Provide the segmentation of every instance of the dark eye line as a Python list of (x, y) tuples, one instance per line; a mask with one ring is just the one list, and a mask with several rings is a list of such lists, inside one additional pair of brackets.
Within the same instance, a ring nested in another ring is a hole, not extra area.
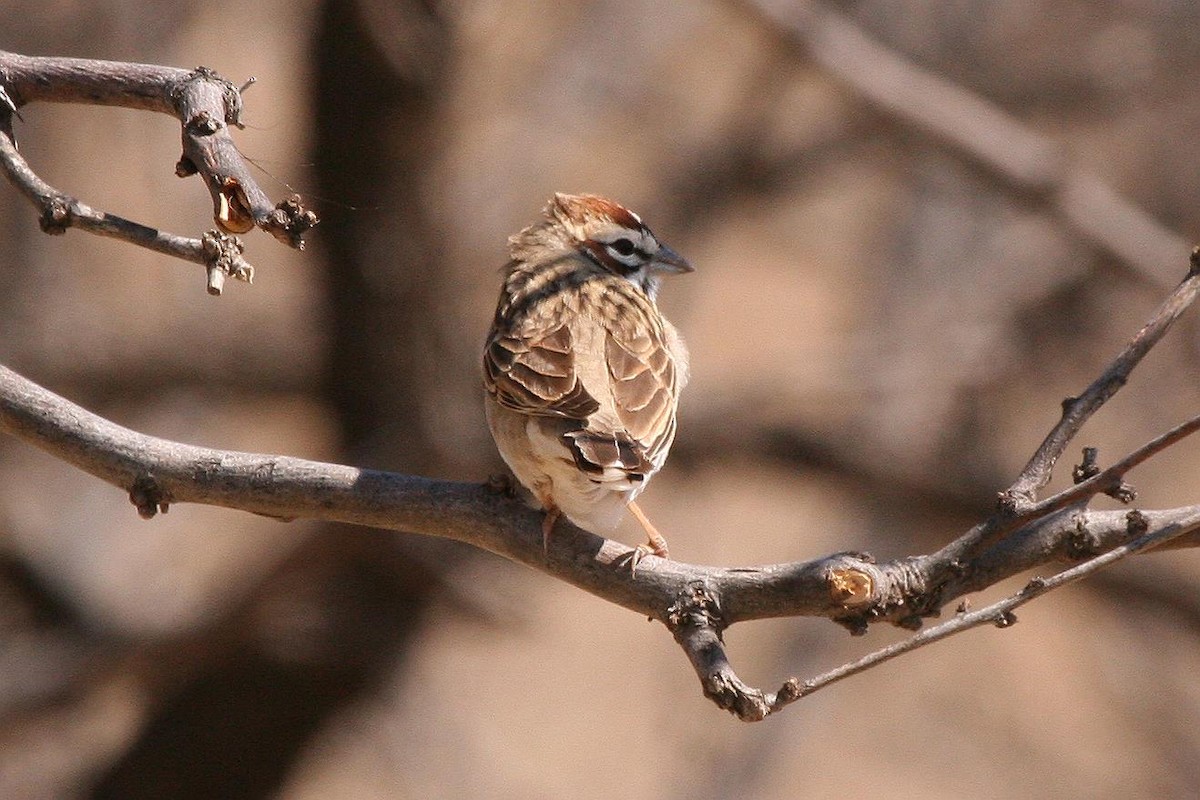
[[(595, 262), (620, 275), (627, 276), (634, 274), (650, 260), (650, 256), (632, 243), (629, 239), (623, 237), (611, 242), (604, 242), (596, 240), (587, 240), (584, 244), (583, 252)], [(635, 254), (637, 255), (640, 263), (630, 264), (623, 260)], [(629, 244), (628, 253), (616, 245), (623, 241)], [(622, 257), (617, 259), (616, 254)]]

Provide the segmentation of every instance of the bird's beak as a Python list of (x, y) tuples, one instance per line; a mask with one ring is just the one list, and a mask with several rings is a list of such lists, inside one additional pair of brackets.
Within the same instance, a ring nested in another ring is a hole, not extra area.
[(660, 243), (659, 249), (655, 255), (652, 265), (652, 269), (657, 272), (678, 274), (694, 272), (694, 268), (687, 260), (669, 247)]

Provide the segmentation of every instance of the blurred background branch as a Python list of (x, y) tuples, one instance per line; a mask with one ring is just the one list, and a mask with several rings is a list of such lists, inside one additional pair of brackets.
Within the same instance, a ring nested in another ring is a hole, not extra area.
[(1187, 241), (1110, 186), (1092, 171), (1077, 164), (1070, 149), (1045, 136), (968, 89), (918, 65), (872, 38), (846, 15), (819, 1), (733, 0), (762, 19), (774, 35), (791, 44), (882, 111), (938, 140), (991, 172), (1010, 189), (1051, 210), (1078, 233), (1122, 261), (1131, 270), (1153, 284), (1167, 285), (1170, 276), (1162, 271), (1187, 249)]

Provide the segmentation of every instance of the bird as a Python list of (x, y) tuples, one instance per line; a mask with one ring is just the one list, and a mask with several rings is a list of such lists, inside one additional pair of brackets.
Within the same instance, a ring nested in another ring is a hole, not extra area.
[(611, 532), (629, 510), (648, 537), (630, 553), (631, 571), (649, 554), (669, 559), (668, 543), (635, 502), (650, 480), (663, 467), (676, 434), (676, 414), (680, 394), (688, 380), (688, 352), (681, 334), (659, 311), (656, 300), (662, 276), (693, 272), (692, 264), (656, 237), (638, 215), (614, 201), (596, 195), (556, 193), (543, 210), (543, 218), (508, 239), (510, 255), (483, 355), (484, 406), (489, 427), (502, 459), (543, 508), (543, 548), (547, 553), (553, 528), (562, 515), (583, 529), (603, 535)]

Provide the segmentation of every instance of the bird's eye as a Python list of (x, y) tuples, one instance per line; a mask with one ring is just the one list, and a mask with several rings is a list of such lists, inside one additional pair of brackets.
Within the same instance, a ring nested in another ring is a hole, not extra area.
[(633, 242), (627, 238), (620, 238), (612, 242), (611, 246), (617, 253), (623, 256), (629, 256), (633, 254), (636, 248)]

